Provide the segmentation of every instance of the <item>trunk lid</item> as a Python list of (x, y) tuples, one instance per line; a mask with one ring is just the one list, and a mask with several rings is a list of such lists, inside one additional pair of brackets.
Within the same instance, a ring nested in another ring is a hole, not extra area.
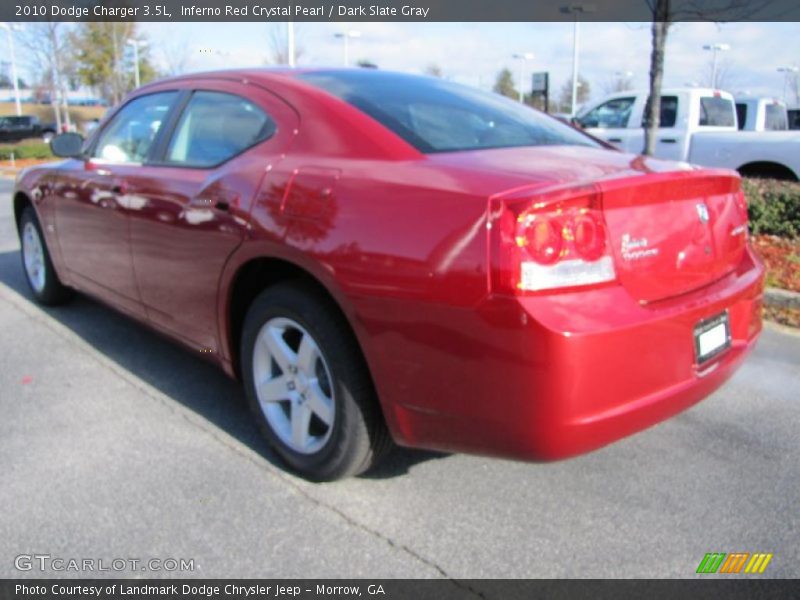
[(614, 179), (599, 182), (602, 200), (602, 206), (619, 281), (637, 300), (648, 303), (683, 294), (718, 280), (734, 270), (741, 260), (747, 241), (747, 214), (737, 175), (727, 171), (693, 171), (651, 174), (645, 177)]
[(445, 167), (455, 181), (477, 193), (485, 192), (491, 197), (511, 194), (515, 197), (547, 200), (570, 195), (570, 189), (582, 194), (591, 188), (601, 204), (618, 280), (639, 302), (648, 303), (683, 294), (716, 281), (735, 269), (741, 260), (747, 241), (747, 214), (737, 173), (728, 170), (697, 168), (687, 164), (580, 146), (545, 146), (541, 147), (499, 149), (427, 155), (426, 161), (439, 167)]

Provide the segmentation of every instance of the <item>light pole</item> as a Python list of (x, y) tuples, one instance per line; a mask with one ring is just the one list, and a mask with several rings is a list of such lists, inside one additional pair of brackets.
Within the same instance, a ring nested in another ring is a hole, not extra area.
[(5, 29), (7, 33), (9, 46), (11, 66), (11, 75), (15, 97), (15, 107), (17, 116), (22, 116), (21, 103), (18, 84), (18, 77), (16, 67), (15, 54), (13, 36), (13, 31), (18, 30), (18, 26), (12, 25), (4, 22), (0, 24), (0, 28)]
[(703, 45), (703, 50), (712, 51), (712, 70), (711, 87), (716, 89), (717, 85), (716, 77), (717, 71), (717, 56), (718, 52), (731, 50), (730, 44), (717, 43), (713, 44)]
[(782, 66), (777, 68), (777, 72), (781, 72), (784, 74), (783, 97), (784, 103), (788, 104), (787, 99), (787, 85), (791, 74), (796, 74), (800, 69), (796, 66)]
[(289, 67), (295, 67), (295, 36), (294, 25), (293, 21), (287, 21), (287, 61)]
[(523, 80), (524, 82), (524, 69), (526, 62), (534, 59), (534, 54), (529, 52), (524, 53), (516, 53), (512, 55), (512, 58), (519, 60), (519, 101), (524, 103)]
[(132, 46), (134, 50), (134, 59), (135, 67), (134, 78), (135, 88), (139, 88), (140, 84), (139, 54), (139, 41), (134, 39), (129, 39), (126, 43)]
[(338, 38), (342, 38), (344, 41), (344, 65), (345, 67), (349, 66), (349, 38), (357, 38), (361, 37), (361, 32), (357, 30), (349, 30), (345, 32), (334, 33), (334, 37)]
[(580, 40), (579, 16), (585, 14), (592, 13), (596, 11), (595, 5), (589, 4), (572, 4), (559, 7), (561, 12), (567, 14), (572, 14), (574, 18), (573, 47), (572, 87), (571, 102), (571, 116), (574, 117), (576, 113), (577, 103), (578, 77), (579, 48)]

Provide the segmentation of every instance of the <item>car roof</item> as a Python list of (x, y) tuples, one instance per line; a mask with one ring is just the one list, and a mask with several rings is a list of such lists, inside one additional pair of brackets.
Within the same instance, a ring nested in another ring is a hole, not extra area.
[(424, 77), (423, 75), (382, 70), (368, 69), (357, 67), (348, 68), (336, 67), (254, 67), (194, 72), (181, 75), (157, 80), (140, 87), (137, 91), (163, 85), (173, 81), (177, 82), (190, 81), (196, 79), (229, 79), (234, 80), (245, 79), (249, 81), (262, 83), (292, 80), (296, 80), (297, 76), (307, 73), (338, 73), (347, 72), (374, 73), (378, 76), (387, 74), (402, 75), (413, 77)]

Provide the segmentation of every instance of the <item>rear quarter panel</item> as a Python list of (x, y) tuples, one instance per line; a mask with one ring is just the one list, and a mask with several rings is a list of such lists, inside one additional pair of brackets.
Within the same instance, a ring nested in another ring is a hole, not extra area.
[[(290, 156), (278, 163), (254, 202), (248, 239), (232, 258), (222, 279), (227, 287), (240, 267), (253, 258), (268, 256), (286, 260), (306, 270), (325, 286), (345, 313), (363, 349), (390, 427), (397, 433), (395, 407), (406, 403), (426, 405), (429, 397), (445, 397), (442, 381), (416, 378), (421, 366), (439, 363), (449, 378), (458, 375), (453, 358), (464, 352), (475, 332), (465, 331), (457, 315), (472, 312), (486, 295), (486, 196), (472, 192), (468, 181), (443, 174), (422, 161), (377, 161), (354, 159), (328, 159), (311, 155)], [(298, 172), (316, 174), (305, 181), (317, 182), (320, 187), (307, 186), (302, 191), (307, 203), (324, 207), (305, 215), (298, 195), (291, 190), (293, 176)], [(340, 172), (339, 178), (327, 180), (320, 174)], [(322, 187), (333, 188), (322, 200), (319, 192)], [(410, 389), (409, 380), (418, 384)]]

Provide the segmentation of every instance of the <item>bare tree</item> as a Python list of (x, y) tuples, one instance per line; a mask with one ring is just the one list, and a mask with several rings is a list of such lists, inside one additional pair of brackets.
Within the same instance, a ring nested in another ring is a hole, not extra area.
[[(268, 36), (272, 64), (285, 65), (289, 64), (287, 32), (286, 23), (274, 23), (269, 25)], [(305, 50), (301, 44), (302, 28), (296, 23), (294, 24), (295, 40), (295, 61), (297, 61), (305, 54)]]
[(737, 86), (736, 76), (734, 75), (735, 66), (734, 62), (726, 57), (718, 60), (715, 68), (713, 62), (713, 58), (709, 60), (702, 73), (700, 79), (703, 82), (710, 88), (730, 90)]
[(427, 75), (438, 78), (443, 78), (443, 72), (441, 68), (438, 64), (432, 63), (425, 68), (424, 73)]
[(28, 68), (43, 88), (47, 90), (53, 111), (57, 129), (61, 130), (62, 126), (71, 127), (67, 98), (68, 80), (67, 74), (75, 70), (64, 23), (51, 21), (40, 23), (28, 23), (21, 37)]
[(183, 74), (188, 70), (191, 60), (190, 51), (188, 45), (185, 40), (181, 39), (162, 43), (158, 49), (158, 57), (163, 69), (164, 76), (177, 76)]
[(648, 0), (654, 16), (651, 29), (652, 42), (650, 62), (650, 89), (644, 112), (645, 139), (643, 153), (647, 155), (653, 155), (655, 151), (656, 134), (660, 123), (660, 100), (663, 77), (665, 49), (667, 36), (670, 25), (670, 0)]
[(608, 80), (602, 87), (605, 94), (610, 94), (632, 90), (633, 86), (630, 73), (615, 73), (613, 77)]
[[(572, 82), (571, 78), (564, 82), (558, 94), (557, 100), (559, 109), (566, 112), (572, 103)], [(582, 105), (588, 101), (591, 95), (591, 87), (589, 81), (579, 74), (577, 84), (576, 107)]]
[(789, 74), (788, 84), (793, 96), (794, 101), (793, 106), (800, 108), (800, 72), (793, 72)]
[(647, 155), (654, 155), (656, 136), (660, 122), (660, 100), (663, 76), (666, 41), (670, 27), (674, 21), (687, 20), (714, 21), (730, 21), (746, 19), (758, 13), (770, 4), (772, 0), (722, 0), (712, 3), (704, 3), (700, 0), (645, 0), (649, 10), (653, 17), (651, 26), (652, 38), (649, 81), (649, 95), (645, 106), (644, 119), (645, 142), (643, 152)]

